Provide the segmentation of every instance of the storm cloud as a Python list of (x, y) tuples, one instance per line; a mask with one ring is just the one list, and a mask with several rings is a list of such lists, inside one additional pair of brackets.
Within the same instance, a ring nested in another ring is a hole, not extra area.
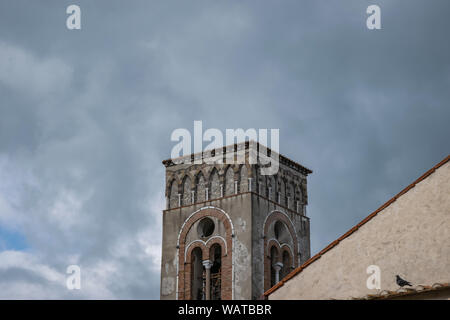
[[(158, 299), (162, 210), (164, 206), (164, 168), (160, 161), (169, 157), (174, 143), (170, 141), (171, 132), (178, 128), (193, 129), (193, 120), (202, 120), (204, 128), (280, 128), (280, 152), (313, 170), (308, 182), (309, 202), (307, 213), (311, 220), (312, 254), (318, 251), (342, 234), (447, 155), (450, 148), (450, 44), (448, 40), (450, 3), (446, 0), (304, 1), (246, 1), (238, 0), (216, 1), (29, 1), (12, 0), (0, 2), (0, 298), (89, 298)], [(67, 30), (65, 9), (71, 4), (80, 5), (82, 14), (82, 30)], [(82, 290), (66, 290), (66, 267), (71, 264), (81, 265)], [(366, 7), (377, 3), (381, 8), (382, 30), (366, 29)]]

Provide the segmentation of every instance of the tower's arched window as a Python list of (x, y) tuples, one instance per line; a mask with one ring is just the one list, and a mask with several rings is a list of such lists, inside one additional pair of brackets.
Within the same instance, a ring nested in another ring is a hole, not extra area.
[(278, 261), (278, 251), (276, 247), (275, 246), (272, 246), (271, 250), (270, 248), (270, 258), (271, 282), (271, 286), (274, 286), (277, 282), (277, 275), (276, 277), (277, 272), (275, 269), (275, 265)]
[(279, 197), (278, 202), (282, 205), (286, 205), (286, 185), (284, 180), (282, 179), (280, 179), (279, 188), (278, 193), (279, 191)]
[(173, 180), (171, 183), (170, 188), (169, 203), (169, 207), (172, 208), (178, 207), (178, 185), (176, 180)]
[(196, 194), (196, 202), (204, 202), (206, 199), (206, 195), (205, 190), (206, 186), (205, 184), (205, 180), (202, 173), (201, 172), (197, 175), (196, 182), (196, 189), (197, 187)]
[(190, 178), (186, 176), (184, 179), (183, 184), (183, 192), (182, 205), (187, 205), (191, 204), (192, 197), (191, 190), (191, 182)]
[(268, 199), (277, 201), (275, 194), (276, 196), (275, 179), (273, 175), (271, 176), (267, 176), (267, 181), (266, 179), (267, 185), (267, 198), (270, 198)]
[(210, 259), (212, 260), (211, 275), (211, 300), (221, 300), (221, 286), (222, 280), (221, 282), (222, 274), (221, 272), (222, 268), (222, 247), (218, 244), (216, 244), (211, 247), (210, 252)]
[(283, 266), (281, 270), (281, 274), (280, 279), (284, 278), (286, 276), (290, 273), (291, 269), (291, 257), (288, 251), (286, 250), (283, 251), (282, 260)]
[(283, 233), (284, 226), (282, 222), (280, 221), (276, 221), (274, 225), (274, 234), (276, 239), (279, 240)]
[(211, 173), (210, 178), (211, 191), (211, 195), (210, 197), (211, 199), (215, 199), (221, 197), (221, 193), (219, 176), (216, 168), (214, 168)]
[(241, 193), (249, 191), (248, 182), (248, 171), (246, 165), (243, 165), (240, 170), (240, 188), (239, 192)]
[(227, 195), (233, 195), (234, 193), (234, 172), (232, 167), (230, 166), (229, 166), (225, 174), (225, 189), (224, 194)]
[(202, 254), (202, 250), (198, 247), (193, 249), (191, 257), (191, 298), (194, 300), (204, 300), (205, 296), (203, 286), (203, 273)]

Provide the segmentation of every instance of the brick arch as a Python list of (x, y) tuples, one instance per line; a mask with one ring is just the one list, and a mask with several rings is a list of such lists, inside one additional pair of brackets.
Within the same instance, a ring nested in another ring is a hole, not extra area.
[(238, 169), (239, 174), (237, 180), (238, 180), (239, 192), (240, 193), (247, 192), (248, 190), (248, 186), (249, 170), (248, 166), (244, 165), (246, 164), (243, 164), (239, 165), (239, 171)]
[[(264, 285), (266, 288), (266, 281), (269, 281), (268, 282), (267, 286), (270, 288), (272, 284), (272, 268), (273, 264), (280, 262), (281, 262), (281, 256), (282, 252), (281, 248), (279, 244), (275, 239), (271, 239), (268, 243), (267, 248), (267, 253), (264, 258), (265, 271)], [(273, 249), (275, 249), (275, 253), (276, 255), (275, 260), (272, 254)]]
[(283, 258), (284, 252), (287, 252), (289, 256), (289, 260), (290, 262), (289, 267), (292, 268), (293, 266), (293, 254), (290, 247), (286, 245), (285, 245), (281, 247), (280, 256), (281, 259), (280, 259), (283, 264), (284, 264)]
[(206, 242), (206, 247), (208, 251), (208, 259), (210, 259), (210, 249), (211, 249), (213, 245), (218, 244), (220, 245), (222, 250), (223, 256), (227, 256), (228, 254), (228, 247), (225, 239), (221, 237), (216, 237)]
[[(212, 245), (218, 243), (222, 249), (222, 282), (221, 295), (223, 300), (231, 300), (233, 296), (232, 294), (233, 288), (233, 272), (232, 257), (233, 253), (232, 240), (234, 229), (230, 218), (223, 210), (213, 207), (205, 207), (196, 211), (187, 218), (180, 231), (178, 238), (178, 276), (177, 287), (178, 299), (183, 300), (191, 300), (191, 294), (190, 290), (191, 284), (191, 262), (190, 257), (192, 250), (199, 246), (201, 247), (204, 261), (209, 259), (209, 250)], [(210, 241), (205, 242), (202, 240), (195, 243), (187, 244), (185, 242), (188, 233), (194, 223), (205, 217), (215, 217), (221, 221), (225, 228), (225, 240), (226, 248), (224, 245), (223, 240), (219, 238), (215, 238)], [(185, 256), (186, 245), (190, 245), (188, 249)]]
[(272, 247), (274, 247), (276, 248), (278, 252), (278, 255), (279, 257), (282, 250), (280, 245), (278, 241), (274, 239), (270, 239), (267, 243), (266, 252), (266, 257), (270, 257)]
[(188, 297), (184, 298), (190, 300), (191, 298), (191, 284), (192, 280), (191, 277), (192, 267), (191, 263), (192, 259), (192, 253), (195, 249), (200, 248), (202, 252), (202, 260), (203, 260), (207, 259), (205, 257), (207, 253), (206, 246), (200, 242), (190, 246), (187, 253), (186, 261), (187, 261), (184, 265), (185, 268), (184, 271), (187, 276), (184, 283), (185, 283), (186, 288), (188, 288)]
[(193, 250), (197, 248), (199, 248), (202, 250), (202, 254), (203, 260), (205, 260), (209, 258), (209, 253), (207, 248), (204, 242), (200, 240), (198, 241), (194, 241), (189, 244), (187, 250), (185, 250), (185, 258), (183, 262), (189, 262)]
[[(264, 249), (267, 253), (266, 249), (271, 245), (272, 246), (275, 239), (268, 239), (267, 237), (269, 226), (274, 222), (278, 220), (284, 222), (293, 240), (293, 244), (294, 248), (291, 256), (293, 263), (294, 267), (297, 267), (298, 261), (298, 242), (296, 232), (293, 224), (289, 217), (284, 213), (280, 211), (272, 211), (267, 217), (264, 223), (263, 235), (264, 237)], [(271, 281), (270, 268), (270, 257), (265, 253), (264, 262), (264, 291), (267, 291), (271, 286), (270, 279)], [(283, 245), (278, 244), (280, 254), (282, 254), (281, 248), (282, 250)]]
[(280, 244), (277, 240), (272, 238), (273, 239), (269, 239), (267, 243), (267, 247), (265, 249), (265, 255), (268, 256), (270, 255), (270, 251), (272, 247), (272, 246), (276, 246), (276, 247), (281, 254), (285, 251), (287, 251), (292, 259), (293, 255), (293, 251), (290, 245), (286, 243), (282, 244)]
[(195, 240), (185, 245), (185, 258), (184, 262), (189, 261), (189, 257), (191, 253), (195, 248), (199, 247), (202, 251), (202, 255), (204, 258), (204, 260), (210, 259), (210, 251), (209, 251), (214, 244), (218, 244), (221, 245), (221, 246), (224, 251), (224, 256), (228, 256), (228, 247), (226, 241), (223, 237), (219, 236), (212, 236), (212, 237), (205, 242), (206, 241), (200, 240)]

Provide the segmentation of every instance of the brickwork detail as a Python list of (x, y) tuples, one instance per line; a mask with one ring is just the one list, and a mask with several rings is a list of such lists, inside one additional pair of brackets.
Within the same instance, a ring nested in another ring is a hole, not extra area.
[[(232, 257), (233, 253), (232, 242), (232, 226), (226, 215), (218, 209), (210, 208), (205, 208), (196, 213), (187, 220), (180, 234), (179, 243), (179, 267), (178, 298), (181, 300), (192, 300), (190, 289), (191, 287), (191, 255), (193, 250), (198, 247), (202, 250), (203, 260), (210, 260), (210, 248), (215, 244), (220, 245), (222, 254), (221, 261), (222, 267), (221, 268), (222, 275), (221, 296), (223, 300), (232, 300)], [(185, 255), (186, 245), (189, 245), (185, 243), (186, 237), (193, 224), (204, 217), (217, 217), (224, 225), (226, 230), (225, 243), (223, 239), (217, 237), (204, 241), (198, 241), (190, 245)]]

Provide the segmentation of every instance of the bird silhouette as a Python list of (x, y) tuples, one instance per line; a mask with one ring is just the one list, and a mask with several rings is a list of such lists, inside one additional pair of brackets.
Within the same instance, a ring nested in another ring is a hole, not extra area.
[(400, 287), (404, 287), (405, 285), (409, 286), (413, 286), (409, 282), (403, 279), (398, 275), (396, 275), (396, 282)]

